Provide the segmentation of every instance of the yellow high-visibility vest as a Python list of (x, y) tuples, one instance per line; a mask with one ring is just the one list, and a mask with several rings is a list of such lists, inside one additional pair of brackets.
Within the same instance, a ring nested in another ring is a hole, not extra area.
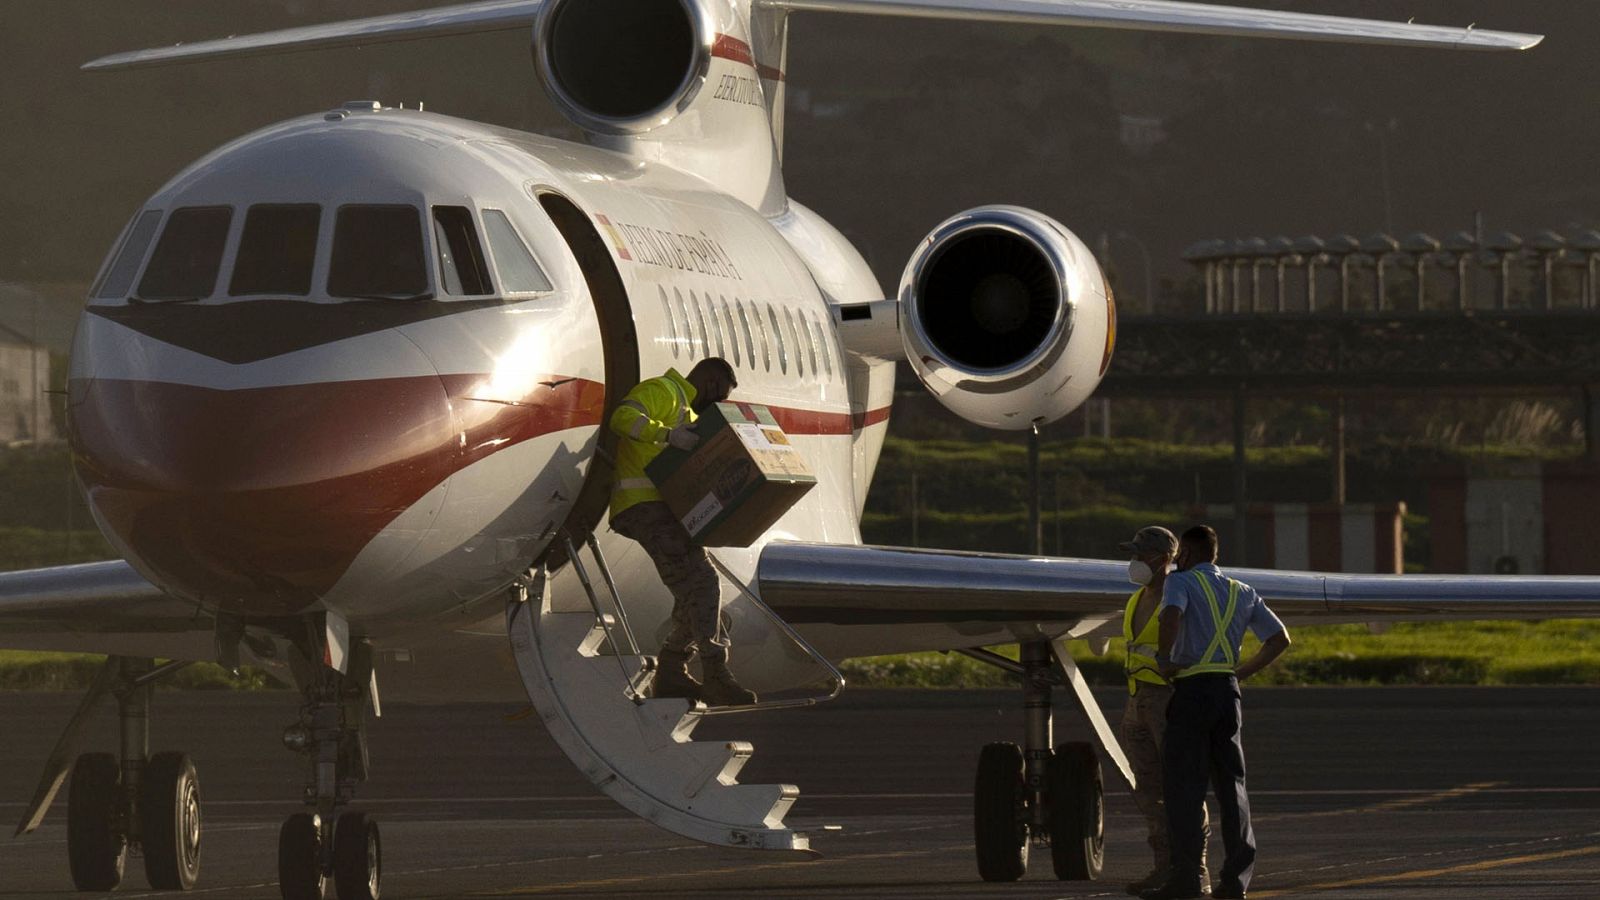
[(1130, 695), (1137, 693), (1139, 682), (1167, 686), (1167, 680), (1160, 675), (1156, 657), (1159, 641), (1159, 616), (1153, 610), (1144, 626), (1136, 636), (1132, 630), (1137, 606), (1146, 588), (1141, 586), (1129, 598), (1125, 611), (1123, 632), (1127, 653), (1125, 665)]
[[(1226, 610), (1219, 608), (1217, 597), (1207, 577), (1199, 571), (1193, 573), (1206, 598), (1215, 629), (1213, 638), (1198, 662), (1177, 673), (1176, 678), (1183, 678), (1195, 675), (1211, 673), (1233, 673), (1236, 666), (1236, 650), (1227, 637), (1227, 630), (1235, 614), (1240, 587), (1240, 583), (1232, 579), (1227, 579), (1229, 588)], [(1220, 650), (1221, 659), (1215, 658)]]
[(691, 406), (697, 391), (676, 369), (670, 369), (664, 375), (641, 382), (629, 392), (610, 418), (609, 427), (622, 438), (618, 446), (616, 471), (610, 503), (610, 515), (614, 517), (630, 507), (646, 501), (660, 501), (662, 497), (646, 473), (646, 467), (667, 445), (667, 437), (675, 427), (698, 420)]

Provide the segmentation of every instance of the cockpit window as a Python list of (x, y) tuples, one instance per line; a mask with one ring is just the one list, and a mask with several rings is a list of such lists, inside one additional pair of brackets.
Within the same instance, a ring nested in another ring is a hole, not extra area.
[(429, 295), (420, 214), (415, 207), (400, 205), (341, 206), (337, 214), (328, 283), (329, 295), (336, 297), (371, 299), (420, 299)]
[(440, 283), (445, 293), (457, 296), (474, 296), (492, 293), (487, 263), (478, 240), (471, 211), (465, 207), (437, 206), (433, 209), (436, 250), (438, 256)]
[(255, 205), (248, 211), (233, 268), (229, 292), (231, 296), (262, 294), (306, 295), (310, 293), (321, 211), (317, 205)]
[(144, 300), (181, 300), (207, 298), (214, 292), (233, 211), (228, 207), (193, 207), (175, 210), (169, 218), (139, 285), (137, 296)]
[(97, 298), (118, 298), (127, 296), (137, 271), (154, 236), (161, 217), (160, 210), (148, 210), (141, 213), (132, 225), (101, 282), (91, 294)]
[(547, 292), (553, 290), (550, 282), (504, 213), (494, 209), (485, 209), (483, 214), (485, 227), (503, 290), (507, 293), (528, 292)]

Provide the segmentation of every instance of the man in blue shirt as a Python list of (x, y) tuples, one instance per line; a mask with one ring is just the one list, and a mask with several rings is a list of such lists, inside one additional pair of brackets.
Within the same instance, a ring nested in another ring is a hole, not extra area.
[[(1203, 812), (1207, 781), (1212, 783), (1220, 809), (1225, 856), (1214, 898), (1243, 900), (1253, 872), (1256, 849), (1246, 790), (1239, 683), (1276, 660), (1291, 643), (1286, 629), (1250, 586), (1224, 576), (1217, 566), (1218, 542), (1215, 530), (1199, 525), (1181, 535), (1176, 563), (1180, 571), (1168, 576), (1161, 605), (1157, 663), (1175, 687), (1168, 709), (1164, 751), (1164, 789), (1171, 843), (1172, 873), (1168, 883), (1140, 894), (1146, 900), (1180, 900), (1203, 895), (1200, 864), (1203, 841)], [(1248, 661), (1238, 662), (1244, 631), (1248, 629), (1264, 643)]]

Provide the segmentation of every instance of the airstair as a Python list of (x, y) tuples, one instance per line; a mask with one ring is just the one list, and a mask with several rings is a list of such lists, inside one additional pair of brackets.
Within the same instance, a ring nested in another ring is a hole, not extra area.
[(649, 699), (645, 694), (656, 661), (641, 651), (626, 610), (594, 535), (583, 544), (603, 578), (609, 603), (603, 601), (572, 539), (563, 536), (566, 559), (582, 586), (589, 607), (575, 609), (553, 601), (553, 576), (545, 564), (531, 571), (507, 608), (507, 628), (521, 677), (530, 700), (556, 742), (591, 782), (623, 807), (669, 831), (709, 844), (737, 848), (810, 852), (808, 836), (783, 826), (784, 817), (799, 795), (797, 787), (784, 784), (740, 784), (736, 778), (754, 750), (749, 743), (738, 741), (696, 742), (690, 736), (702, 719), (711, 715), (812, 704), (836, 696), (843, 686), (842, 676), (718, 562), (719, 576), (739, 590), (741, 601), (753, 605), (832, 675), (832, 694), (758, 703), (750, 706), (713, 708), (685, 699)]

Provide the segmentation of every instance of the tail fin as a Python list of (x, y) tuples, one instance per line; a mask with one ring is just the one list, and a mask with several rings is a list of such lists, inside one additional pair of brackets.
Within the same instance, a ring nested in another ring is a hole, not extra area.
[[(777, 13), (808, 11), (1160, 31), (1237, 36), (1261, 36), (1304, 40), (1488, 50), (1526, 50), (1540, 43), (1542, 36), (1466, 28), (1443, 27), (1162, 0), (753, 0), (756, 10)], [(136, 51), (104, 57), (85, 64), (83, 69), (100, 70), (143, 67), (313, 49), (352, 46), (527, 27), (533, 23), (547, 0), (493, 0), (475, 3)]]

